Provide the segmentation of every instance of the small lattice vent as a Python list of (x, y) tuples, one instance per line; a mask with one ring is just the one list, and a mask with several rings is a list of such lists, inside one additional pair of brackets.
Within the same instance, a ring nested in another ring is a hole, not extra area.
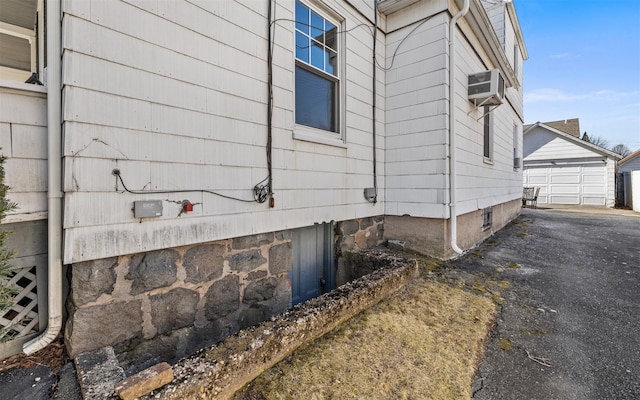
[(4, 341), (21, 337), (38, 332), (39, 328), (36, 265), (30, 267), (14, 269), (8, 283), (18, 289), (18, 292), (12, 307), (0, 315), (0, 341)]

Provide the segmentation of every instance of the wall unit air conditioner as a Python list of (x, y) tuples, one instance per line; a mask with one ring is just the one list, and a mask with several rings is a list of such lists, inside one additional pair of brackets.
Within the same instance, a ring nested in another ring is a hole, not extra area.
[(515, 157), (514, 160), (514, 169), (517, 169), (521, 167), (521, 158), (519, 157)]
[(499, 105), (503, 102), (505, 86), (504, 79), (497, 68), (492, 70), (486, 71), (469, 75), (468, 80), (468, 99), (472, 101), (476, 104), (489, 105)]

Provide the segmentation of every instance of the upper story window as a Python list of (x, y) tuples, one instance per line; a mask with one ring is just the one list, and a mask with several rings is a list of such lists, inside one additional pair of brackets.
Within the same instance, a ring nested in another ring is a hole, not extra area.
[(331, 132), (338, 133), (340, 124), (339, 117), (340, 103), (339, 49), (338, 24), (299, 1), (296, 1), (295, 18), (296, 22), (295, 37), (295, 120), (296, 124)]
[(519, 73), (520, 75), (520, 69), (519, 62), (520, 54), (519, 47), (516, 43), (514, 46), (513, 65), (514, 73), (517, 79), (520, 80)]

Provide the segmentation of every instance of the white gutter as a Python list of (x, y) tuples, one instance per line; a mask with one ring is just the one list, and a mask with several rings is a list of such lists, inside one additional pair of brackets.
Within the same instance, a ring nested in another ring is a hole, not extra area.
[(455, 104), (455, 34), (457, 21), (465, 15), (466, 15), (469, 9), (469, 0), (464, 0), (463, 8), (456, 14), (452, 18), (450, 22), (449, 43), (449, 156), (450, 202), (450, 245), (453, 251), (459, 255), (464, 252), (457, 246), (457, 225), (456, 202), (456, 159)]
[(62, 167), (61, 146), (62, 142), (61, 113), (62, 109), (61, 90), (61, 0), (48, 0), (47, 4), (46, 21), (47, 30), (46, 34), (47, 40), (47, 114), (48, 136), (48, 323), (46, 331), (36, 338), (23, 344), (23, 352), (28, 355), (44, 348), (56, 338), (62, 326), (62, 183), (61, 175)]

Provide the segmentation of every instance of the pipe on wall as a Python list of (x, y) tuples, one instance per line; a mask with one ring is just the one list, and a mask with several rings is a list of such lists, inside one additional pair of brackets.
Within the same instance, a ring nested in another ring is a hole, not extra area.
[(61, 0), (47, 1), (46, 20), (47, 32), (45, 33), (47, 38), (47, 115), (48, 137), (48, 282), (48, 322), (46, 330), (39, 336), (23, 344), (23, 352), (28, 355), (36, 352), (44, 348), (56, 338), (62, 326), (62, 197), (62, 133), (61, 62)]
[(455, 114), (455, 33), (458, 20), (466, 15), (469, 9), (469, 0), (464, 0), (463, 8), (451, 18), (449, 28), (449, 121), (449, 182), (450, 200), (449, 204), (450, 210), (450, 245), (453, 251), (459, 255), (463, 253), (457, 244), (457, 225), (456, 202), (456, 138), (455, 125), (456, 125)]

